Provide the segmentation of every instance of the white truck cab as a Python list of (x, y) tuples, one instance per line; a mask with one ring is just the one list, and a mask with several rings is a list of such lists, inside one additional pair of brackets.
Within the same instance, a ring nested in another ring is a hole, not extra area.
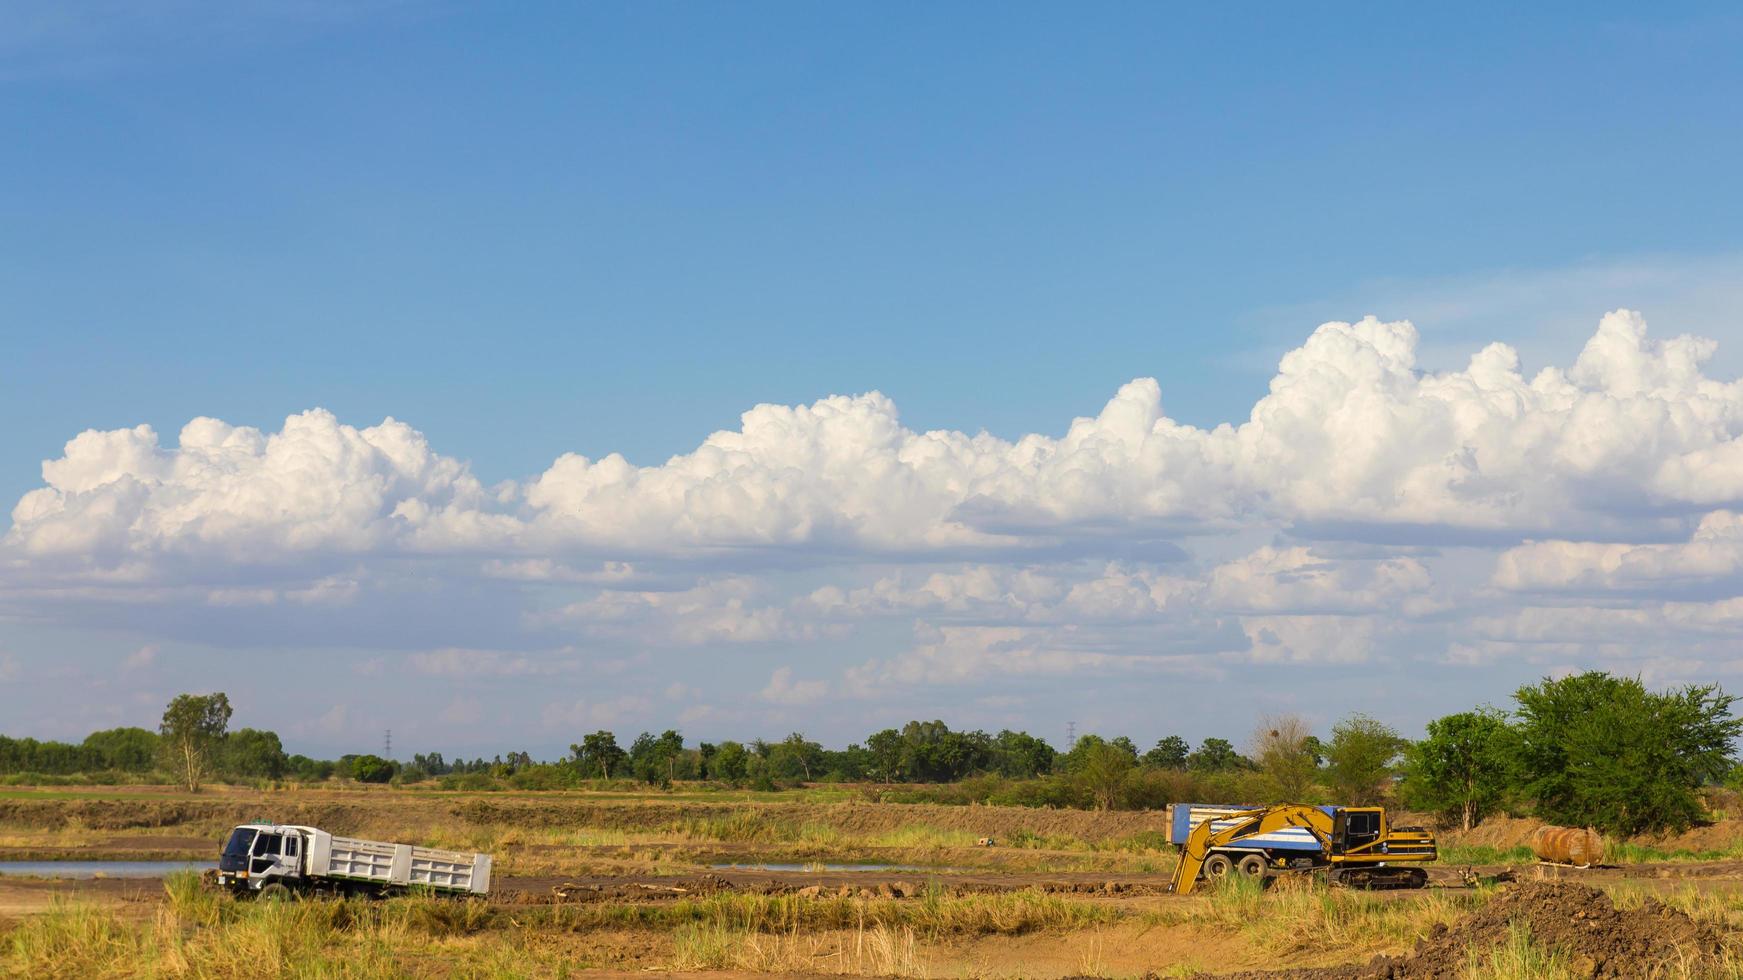
[(293, 825), (250, 824), (237, 827), (233, 830), (221, 854), (219, 864), (219, 883), (234, 889), (258, 892), (270, 884), (276, 883), (289, 886), (291, 882), (299, 883), (303, 875), (303, 859), (309, 840), (315, 832), (315, 828)]

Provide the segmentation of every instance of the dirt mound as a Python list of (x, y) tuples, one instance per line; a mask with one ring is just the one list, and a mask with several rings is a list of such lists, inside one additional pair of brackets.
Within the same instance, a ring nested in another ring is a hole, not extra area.
[(1585, 885), (1548, 881), (1517, 884), (1452, 927), (1439, 926), (1402, 957), (1379, 957), (1365, 965), (1322, 969), (1236, 974), (1248, 980), (1294, 978), (1328, 980), (1452, 980), (1466, 975), (1473, 948), (1478, 954), (1507, 945), (1514, 925), (1525, 927), (1535, 944), (1552, 948), (1563, 957), (1575, 976), (1611, 980), (1656, 976), (1672, 965), (1715, 963), (1723, 951), (1723, 937), (1717, 930), (1651, 898), (1635, 909), (1618, 910), (1606, 893)]

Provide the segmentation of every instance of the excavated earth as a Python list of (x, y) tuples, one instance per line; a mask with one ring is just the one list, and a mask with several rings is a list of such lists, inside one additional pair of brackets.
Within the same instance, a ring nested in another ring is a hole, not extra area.
[(1560, 953), (1575, 976), (1606, 980), (1629, 980), (1656, 975), (1673, 963), (1697, 972), (1702, 965), (1717, 966), (1725, 952), (1725, 939), (1717, 930), (1649, 897), (1638, 908), (1620, 910), (1604, 892), (1586, 885), (1543, 880), (1508, 886), (1502, 895), (1449, 928), (1440, 925), (1405, 956), (1378, 957), (1364, 965), (1221, 975), (1221, 980), (1309, 980), (1455, 980), (1466, 975), (1474, 948), (1480, 952), (1507, 944), (1512, 928), (1523, 925), (1535, 942)]

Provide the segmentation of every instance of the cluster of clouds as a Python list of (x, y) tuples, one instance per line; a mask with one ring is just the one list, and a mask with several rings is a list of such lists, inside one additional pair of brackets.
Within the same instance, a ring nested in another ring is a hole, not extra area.
[(740, 429), (713, 433), (694, 451), (651, 466), (566, 454), (533, 480), (486, 487), (458, 460), (434, 452), (422, 434), (398, 420), (359, 430), (318, 409), (290, 417), (276, 434), (202, 417), (187, 424), (169, 449), (149, 426), (81, 434), (43, 468), (44, 486), (25, 495), (13, 510), (7, 551), (35, 558), (70, 556), (99, 565), (180, 552), (240, 560), (288, 554), (458, 553), (694, 557), (741, 549), (904, 556), (999, 552), (1092, 541), (1134, 531), (1227, 528), (1267, 521), (1440, 527), (1525, 534), (1625, 532), (1662, 514), (1734, 504), (1743, 494), (1743, 386), (1703, 375), (1714, 342), (1690, 337), (1653, 341), (1638, 313), (1608, 314), (1571, 369), (1546, 368), (1527, 379), (1512, 348), (1491, 343), (1462, 369), (1433, 375), (1415, 367), (1416, 331), (1408, 322), (1327, 323), (1287, 356), (1247, 422), (1204, 430), (1169, 419), (1153, 378), (1128, 382), (1094, 418), (1079, 418), (1058, 438), (1034, 434), (1010, 442), (984, 433), (909, 430), (884, 395), (832, 396), (806, 406), (760, 405), (743, 414)]
[[(1705, 374), (1714, 342), (1686, 336), (1654, 340), (1638, 313), (1607, 314), (1571, 366), (1525, 374), (1513, 348), (1491, 343), (1459, 370), (1424, 372), (1409, 322), (1325, 323), (1286, 357), (1247, 421), (1205, 429), (1170, 419), (1154, 379), (1125, 383), (1096, 416), (1074, 419), (1060, 436), (909, 430), (885, 395), (832, 396), (804, 406), (759, 405), (691, 451), (653, 466), (566, 454), (532, 479), (487, 485), (403, 421), (358, 429), (319, 409), (292, 416), (273, 434), (199, 417), (167, 446), (149, 426), (80, 434), (42, 468), (43, 485), (19, 499), (0, 545), (0, 598), (27, 596), (39, 615), (61, 597), (86, 603), (357, 606), (405, 585), (411, 570), (515, 597), (520, 649), (437, 648), (410, 653), (407, 667), (428, 677), (567, 676), (594, 660), (638, 649), (853, 648), (854, 636), (896, 637), (893, 647), (856, 660), (781, 664), (741, 685), (745, 698), (792, 708), (929, 684), (1120, 673), (1213, 674), (1229, 663), (1349, 663), (1402, 654), (1480, 665), (1511, 655), (1549, 664), (1651, 653), (1664, 663), (1715, 670), (1743, 592), (1743, 386)], [(630, 694), (608, 702), (558, 703), (546, 715), (562, 724), (659, 710), (654, 699)]]

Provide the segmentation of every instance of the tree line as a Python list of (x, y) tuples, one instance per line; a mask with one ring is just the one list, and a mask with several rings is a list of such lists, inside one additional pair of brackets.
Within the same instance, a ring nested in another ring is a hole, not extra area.
[(784, 739), (687, 743), (680, 731), (643, 732), (625, 746), (607, 729), (582, 736), (560, 760), (536, 761), (526, 752), (448, 762), (441, 753), (417, 754), (407, 763), (362, 753), (325, 761), (286, 753), (274, 732), (228, 726), (233, 713), (225, 694), (180, 695), (167, 706), (158, 730), (119, 728), (96, 732), (77, 744), (0, 736), (0, 774), (168, 776), (193, 790), (212, 778), (417, 783), (433, 780), (456, 789), (563, 789), (613, 779), (661, 786), (691, 781), (768, 790), (814, 782), (870, 784), (885, 800), (1121, 809), (1156, 808), (1173, 802), (1393, 804), (1430, 812), (1468, 829), (1493, 813), (1532, 814), (1553, 822), (1628, 834), (1686, 827), (1704, 818), (1703, 789), (1719, 784), (1743, 785), (1734, 752), (1743, 722), (1730, 716), (1734, 700), (1715, 684), (1652, 692), (1637, 679), (1590, 672), (1520, 687), (1510, 712), (1487, 706), (1434, 719), (1415, 742), (1366, 714), (1352, 714), (1333, 725), (1323, 739), (1296, 715), (1263, 719), (1240, 749), (1223, 737), (1206, 738), (1195, 747), (1174, 734), (1143, 750), (1129, 738), (1083, 735), (1063, 753), (1025, 731), (954, 731), (941, 721), (912, 721), (835, 750), (795, 732)]

